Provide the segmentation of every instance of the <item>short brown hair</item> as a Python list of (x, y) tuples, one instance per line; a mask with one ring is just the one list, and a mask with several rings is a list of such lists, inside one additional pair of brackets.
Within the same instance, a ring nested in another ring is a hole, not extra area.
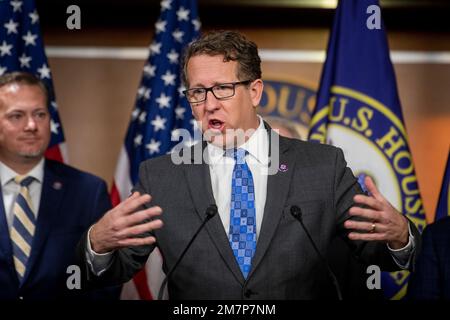
[(184, 55), (183, 66), (183, 71), (182, 78), (184, 83), (188, 86), (187, 75), (187, 65), (190, 58), (197, 55), (206, 54), (211, 56), (222, 55), (224, 58), (224, 62), (233, 61), (238, 61), (238, 79), (242, 81), (249, 80), (253, 81), (261, 78), (262, 74), (261, 69), (261, 60), (258, 54), (258, 49), (256, 44), (237, 32), (233, 31), (222, 31), (214, 31), (203, 35), (197, 40), (191, 43), (187, 48)]
[(44, 94), (47, 104), (48, 102), (48, 90), (43, 82), (39, 78), (32, 74), (27, 72), (19, 71), (7, 73), (0, 77), (0, 88), (7, 85), (15, 83), (18, 84), (22, 84), (32, 86), (38, 86)]

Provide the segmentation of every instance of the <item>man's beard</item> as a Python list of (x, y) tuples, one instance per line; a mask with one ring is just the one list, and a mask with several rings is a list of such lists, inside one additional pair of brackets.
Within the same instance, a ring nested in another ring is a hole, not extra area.
[(44, 155), (46, 148), (42, 147), (36, 151), (23, 151), (18, 153), (19, 156), (24, 158), (27, 159), (32, 160), (37, 158), (41, 158)]

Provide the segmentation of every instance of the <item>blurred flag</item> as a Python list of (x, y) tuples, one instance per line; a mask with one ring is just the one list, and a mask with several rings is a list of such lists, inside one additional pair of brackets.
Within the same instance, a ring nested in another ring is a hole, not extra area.
[(51, 116), (51, 139), (49, 147), (45, 154), (47, 158), (63, 162), (67, 162), (67, 155), (64, 135), (56, 104), (51, 73), (45, 53), (39, 25), (39, 17), (36, 9), (34, 0), (0, 0), (0, 75), (10, 72), (17, 71), (26, 71), (34, 74), (44, 82), (49, 92), (49, 109)]
[[(381, 10), (376, 0), (345, 0), (338, 3), (327, 51), (327, 56), (323, 71), (315, 109), (311, 120), (309, 140), (332, 144), (342, 148), (349, 165), (365, 190), (364, 177), (368, 175), (372, 177), (380, 191), (396, 208), (410, 219), (422, 230), (426, 224), (425, 216), (408, 142), (398, 95), (394, 71), (390, 58), (386, 34), (381, 17)], [(382, 287), (387, 299), (400, 299), (404, 296), (409, 275), (407, 271), (382, 274)]]
[(438, 202), (437, 208), (436, 210), (435, 221), (444, 217), (449, 216), (450, 216), (450, 190), (449, 186), (450, 182), (450, 150), (449, 152), (447, 162), (442, 183), (442, 185)]
[[(181, 61), (182, 53), (187, 44), (199, 36), (200, 24), (198, 17), (196, 0), (162, 0), (161, 5), (161, 11), (159, 19), (155, 24), (155, 33), (153, 42), (149, 46), (149, 57), (144, 67), (141, 81), (124, 144), (120, 153), (111, 194), (114, 206), (128, 197), (133, 185), (137, 182), (139, 164), (144, 160), (166, 154), (178, 143), (179, 129), (189, 129), (192, 137), (194, 123), (188, 102), (182, 93), (184, 89), (180, 77), (182, 68)], [(156, 299), (164, 274), (161, 269), (162, 261), (160, 252), (156, 248), (150, 256), (145, 269), (138, 273), (133, 280), (125, 285), (122, 294), (122, 299)]]

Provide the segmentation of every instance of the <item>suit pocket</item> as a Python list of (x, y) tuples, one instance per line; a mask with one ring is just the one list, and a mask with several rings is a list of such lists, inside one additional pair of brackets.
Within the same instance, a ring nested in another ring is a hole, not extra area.
[(325, 202), (321, 200), (312, 200), (308, 201), (303, 201), (291, 203), (285, 207), (284, 212), (285, 220), (287, 224), (298, 224), (298, 228), (303, 229), (303, 227), (300, 227), (299, 223), (291, 212), (297, 210), (297, 215), (301, 220), (308, 231), (319, 246), (320, 241), (327, 239), (329, 236), (330, 229), (334, 223), (334, 217), (330, 215), (326, 216), (327, 211)]
[(312, 201), (289, 202), (285, 207), (283, 211), (286, 218), (287, 217), (293, 217), (292, 212), (299, 214), (302, 219), (304, 219), (307, 217), (314, 216), (317, 218), (322, 216), (325, 210), (325, 205), (324, 201), (320, 200), (310, 200)]
[(325, 207), (325, 205), (324, 201), (320, 200), (313, 200), (309, 201), (305, 201), (299, 202), (298, 206), (301, 210), (303, 215), (305, 216), (314, 215), (322, 215), (324, 211)]

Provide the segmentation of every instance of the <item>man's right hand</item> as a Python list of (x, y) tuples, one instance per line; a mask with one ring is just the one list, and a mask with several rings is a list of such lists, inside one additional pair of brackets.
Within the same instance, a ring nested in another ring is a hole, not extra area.
[(162, 210), (160, 207), (156, 206), (143, 210), (138, 210), (145, 204), (151, 201), (151, 196), (147, 194), (142, 195), (138, 192), (134, 192), (131, 196), (109, 211), (92, 227), (90, 234), (90, 241), (92, 250), (97, 253), (105, 253), (123, 247), (147, 245), (153, 244), (156, 240), (154, 236), (142, 237), (137, 236), (162, 227), (163, 225), (162, 221), (158, 219), (143, 223), (144, 220), (149, 220), (161, 214)]

